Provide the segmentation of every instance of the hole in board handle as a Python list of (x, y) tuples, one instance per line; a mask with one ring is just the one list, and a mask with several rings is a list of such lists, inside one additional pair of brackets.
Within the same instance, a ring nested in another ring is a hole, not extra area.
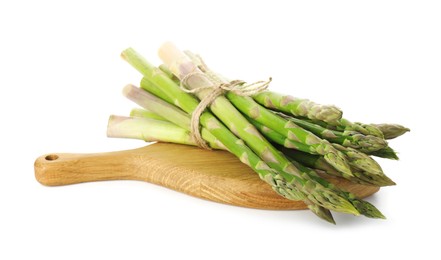
[(59, 156), (55, 154), (49, 154), (51, 155), (47, 155), (45, 158), (46, 160), (51, 161), (55, 160), (59, 158)]

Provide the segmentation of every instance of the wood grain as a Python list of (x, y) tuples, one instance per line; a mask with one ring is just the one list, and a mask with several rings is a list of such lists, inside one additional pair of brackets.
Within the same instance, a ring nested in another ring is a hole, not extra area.
[[(258, 175), (232, 155), (224, 151), (209, 151), (194, 147), (174, 144), (157, 143), (140, 148), (131, 150), (104, 153), (88, 154), (79, 154), (57, 153), (44, 155), (36, 159), (34, 166), (36, 179), (43, 185), (55, 186), (95, 181), (112, 180), (140, 180), (159, 185), (197, 197), (222, 203), (245, 207), (265, 209), (302, 209), (306, 208), (302, 202), (288, 200), (275, 193), (268, 184), (259, 179)], [(331, 182), (361, 197), (369, 196), (380, 189), (376, 187), (354, 184), (340, 178), (328, 177)]]

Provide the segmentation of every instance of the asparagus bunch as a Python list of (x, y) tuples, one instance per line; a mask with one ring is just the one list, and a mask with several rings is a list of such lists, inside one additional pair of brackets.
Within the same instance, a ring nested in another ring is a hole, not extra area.
[[(198, 107), (200, 100), (206, 101), (207, 96), (212, 99), (206, 110), (199, 117), (201, 138), (213, 149), (221, 149), (229, 151), (250, 167), (279, 194), (287, 199), (301, 200), (318, 216), (334, 224), (330, 210), (376, 218), (385, 218), (373, 205), (357, 198), (353, 195), (336, 187), (318, 175), (318, 171), (345, 178), (358, 183), (382, 186), (395, 184), (383, 172), (380, 166), (365, 152), (391, 154), (382, 134), (378, 134), (379, 129), (392, 129), (388, 127), (378, 127), (371, 125), (355, 124), (343, 119), (341, 110), (333, 106), (325, 106), (303, 99), (289, 98), (268, 91), (259, 93), (253, 97), (240, 95), (234, 91), (228, 91), (223, 95), (213, 96), (213, 89), (222, 84), (228, 84), (228, 80), (208, 69), (200, 58), (190, 52), (182, 52), (169, 42), (160, 48), (159, 55), (164, 64), (156, 68), (131, 48), (122, 52), (122, 57), (143, 75), (139, 88), (132, 85), (125, 86), (123, 94), (145, 109), (133, 109), (130, 117), (110, 116), (107, 136), (197, 145), (199, 141), (192, 134), (192, 115)], [(183, 84), (187, 89), (194, 90), (192, 94), (182, 88)]]
[[(307, 176), (300, 176), (304, 173), (298, 172), (293, 166), (291, 169), (289, 160), (285, 160), (287, 165), (278, 165), (279, 169), (283, 168), (286, 170), (276, 170), (270, 167), (269, 164), (276, 165), (272, 158), (268, 156), (264, 144), (259, 146), (264, 149), (259, 156), (253, 151), (240, 139), (239, 139), (220, 122), (210, 112), (204, 112), (200, 119), (201, 124), (214, 136), (219, 140), (226, 149), (238, 157), (241, 161), (249, 166), (259, 174), (260, 178), (270, 184), (276, 192), (289, 199), (298, 200), (302, 200), (319, 216), (331, 222), (329, 209), (358, 215), (358, 212), (351, 203), (335, 194), (330, 190), (325, 187), (318, 187), (310, 191), (305, 190), (309, 187), (319, 186), (315, 182), (308, 179)], [(152, 110), (168, 120), (189, 130), (189, 122), (190, 116), (188, 115), (186, 120), (182, 113), (177, 111), (186, 111), (191, 114), (199, 102), (192, 96), (183, 91), (170, 79), (166, 75), (146, 61), (132, 49), (128, 49), (123, 52), (123, 57), (143, 74), (144, 78), (141, 83), (141, 87), (148, 90), (165, 101), (160, 102), (158, 98), (154, 99), (152, 95), (148, 95), (148, 101), (142, 103), (135, 100), (138, 104), (142, 104), (147, 108)], [(133, 100), (137, 98), (147, 99), (139, 93), (147, 93), (138, 91), (138, 93), (132, 95), (127, 89), (123, 92)], [(182, 110), (175, 107), (170, 103), (177, 104)], [(255, 134), (260, 137), (257, 131), (252, 134)], [(262, 158), (269, 161), (269, 163), (264, 161)], [(279, 153), (277, 157), (283, 157)], [(137, 88), (130, 88), (134, 91)], [(161, 102), (162, 107), (158, 108)], [(118, 137), (124, 137), (122, 134)], [(167, 110), (166, 104), (169, 105)]]

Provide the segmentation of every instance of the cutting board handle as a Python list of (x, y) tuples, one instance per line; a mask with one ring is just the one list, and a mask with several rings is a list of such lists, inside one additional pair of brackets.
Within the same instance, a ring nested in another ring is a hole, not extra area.
[(131, 164), (126, 160), (129, 160), (128, 156), (119, 152), (111, 152), (109, 153), (79, 154), (65, 153), (53, 153), (44, 155), (37, 158), (34, 164), (35, 174), (36, 179), (42, 184), (48, 186), (55, 186), (72, 184), (95, 181), (110, 180), (133, 179), (137, 179), (130, 168)]

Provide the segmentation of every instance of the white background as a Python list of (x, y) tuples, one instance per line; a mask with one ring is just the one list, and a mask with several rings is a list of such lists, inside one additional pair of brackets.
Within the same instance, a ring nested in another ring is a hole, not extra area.
[[(144, 1), (0, 1), (0, 111), (1, 115), (0, 232), (0, 259), (230, 259), (301, 259), (307, 257), (333, 259), (395, 259), (401, 257), (432, 259), (440, 256), (438, 235), (440, 231), (439, 198), (440, 173), (439, 168), (439, 96), (436, 92), (441, 83), (441, 9), (438, 1)], [(147, 183), (131, 181), (100, 182), (51, 188), (40, 185), (34, 178), (33, 163), (38, 156), (52, 152), (104, 152), (144, 146), (143, 141), (108, 139), (105, 135), (107, 119), (110, 114), (127, 115), (134, 105), (121, 96), (121, 88), (128, 83), (138, 84), (141, 75), (119, 58), (120, 51), (131, 46), (159, 65), (156, 52), (161, 43), (169, 40), (201, 54), (211, 66), (229, 77), (252, 81), (274, 77), (271, 89), (324, 103), (336, 104), (344, 110), (346, 118), (366, 122), (396, 122), (410, 127), (413, 131), (389, 143), (400, 152), (401, 161), (380, 160), (385, 172), (397, 182), (397, 186), (383, 189), (370, 199), (389, 218), (385, 221), (335, 214), (337, 226), (329, 225), (306, 211), (266, 211), (241, 208), (204, 201)]]

